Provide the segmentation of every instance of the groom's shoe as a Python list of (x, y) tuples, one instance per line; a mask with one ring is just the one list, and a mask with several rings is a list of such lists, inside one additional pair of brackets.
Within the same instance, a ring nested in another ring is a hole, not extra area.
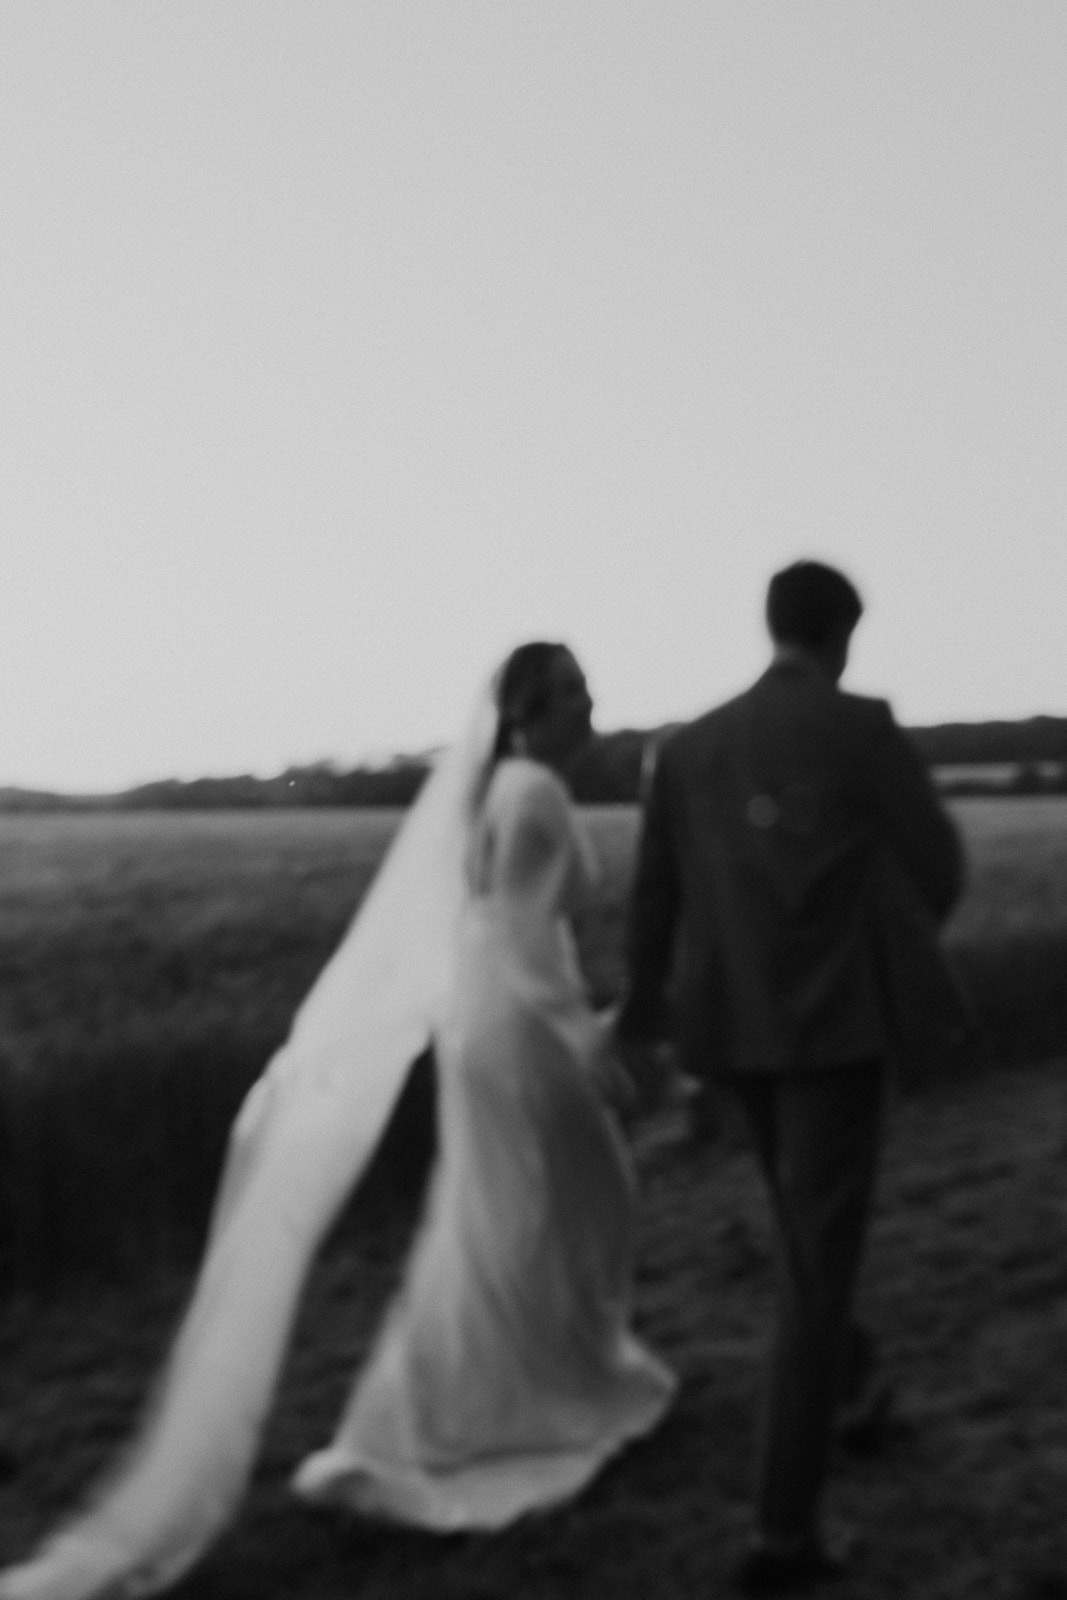
[(848, 1329), (842, 1369), (841, 1389), (835, 1419), (835, 1433), (842, 1446), (852, 1454), (867, 1456), (880, 1454), (898, 1437), (910, 1430), (899, 1412), (898, 1397), (880, 1362), (874, 1338), (862, 1323), (854, 1321)]
[(1050, 1570), (1042, 1572), (1032, 1572), (1025, 1575), (1019, 1593), (1019, 1600), (1067, 1600), (1067, 1574)]
[(845, 1576), (858, 1545), (856, 1537), (848, 1532), (831, 1543), (814, 1534), (793, 1540), (774, 1540), (756, 1535), (734, 1571), (733, 1586), (736, 1593), (747, 1596), (778, 1596), (804, 1592), (822, 1584), (836, 1582)]
[(838, 1441), (849, 1453), (858, 1456), (878, 1456), (896, 1440), (911, 1431), (906, 1421), (899, 1413), (895, 1388), (888, 1380), (882, 1379), (872, 1384), (853, 1400), (839, 1408), (835, 1424)]

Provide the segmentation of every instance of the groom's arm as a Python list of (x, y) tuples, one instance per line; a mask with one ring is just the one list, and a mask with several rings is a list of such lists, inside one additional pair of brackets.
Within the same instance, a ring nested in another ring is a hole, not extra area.
[(655, 763), (643, 817), (628, 908), (626, 928), (627, 976), (616, 1031), (621, 1041), (661, 1038), (669, 1031), (666, 996), (681, 905), (681, 882), (670, 819), (668, 763), (661, 752)]
[(958, 830), (940, 799), (914, 744), (896, 723), (888, 706), (883, 703), (872, 763), (874, 804), (886, 838), (901, 860), (919, 894), (937, 920), (944, 920), (958, 899), (964, 884), (965, 860)]

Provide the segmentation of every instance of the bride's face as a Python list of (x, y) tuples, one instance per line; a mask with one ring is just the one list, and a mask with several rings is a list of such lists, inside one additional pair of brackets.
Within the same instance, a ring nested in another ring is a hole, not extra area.
[(562, 650), (553, 658), (548, 671), (550, 698), (543, 712), (526, 730), (528, 750), (531, 754), (550, 763), (563, 762), (588, 740), (591, 730), (592, 701), (583, 672), (570, 651)]

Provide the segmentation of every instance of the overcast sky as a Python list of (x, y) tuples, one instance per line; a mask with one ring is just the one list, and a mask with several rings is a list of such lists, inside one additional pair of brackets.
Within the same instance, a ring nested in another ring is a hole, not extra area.
[(802, 553), (844, 565), (868, 600), (847, 684), (889, 697), (904, 723), (1067, 712), (1067, 6), (1056, 0), (46, 0), (0, 3), (0, 781), (92, 791), (168, 775), (277, 771), (289, 763), (422, 748), (448, 739), (487, 669), (521, 638), (563, 636), (586, 665), (603, 729), (685, 717), (742, 686), (763, 665), (762, 594), (770, 572)]

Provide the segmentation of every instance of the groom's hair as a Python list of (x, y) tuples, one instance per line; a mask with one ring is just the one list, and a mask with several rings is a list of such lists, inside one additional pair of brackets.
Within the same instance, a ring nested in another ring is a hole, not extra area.
[(851, 633), (863, 612), (862, 600), (853, 585), (840, 571), (816, 561), (801, 560), (774, 574), (769, 585), (766, 604), (766, 619), (772, 638), (779, 643), (793, 643), (819, 649), (834, 635)]

